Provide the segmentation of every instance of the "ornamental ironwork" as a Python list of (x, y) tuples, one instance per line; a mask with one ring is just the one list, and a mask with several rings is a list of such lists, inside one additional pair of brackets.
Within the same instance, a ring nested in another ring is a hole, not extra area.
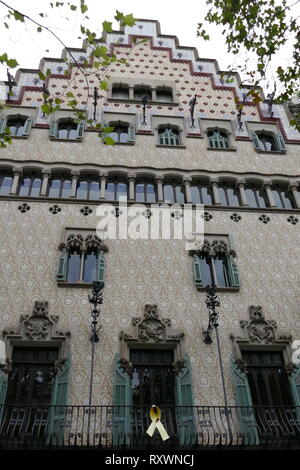
[(26, 203), (21, 204), (23, 205), (18, 206), (18, 210), (23, 213), (28, 212), (26, 211), (30, 210), (30, 206)]
[(263, 214), (259, 217), (259, 220), (265, 224), (266, 224), (270, 221), (270, 217), (266, 216), (267, 215)]

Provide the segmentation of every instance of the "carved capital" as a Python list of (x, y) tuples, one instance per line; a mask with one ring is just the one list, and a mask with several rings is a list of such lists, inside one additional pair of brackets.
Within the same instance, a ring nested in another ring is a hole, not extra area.
[(42, 169), (42, 173), (43, 177), (45, 176), (50, 178), (51, 174), (51, 170), (49, 169)]
[(132, 173), (128, 174), (128, 181), (131, 182), (135, 182), (136, 180), (137, 175), (135, 173)]
[(155, 178), (156, 183), (163, 183), (164, 179), (164, 176), (162, 175), (157, 175)]
[(299, 186), (299, 183), (295, 182), (290, 182), (288, 186), (288, 189), (289, 191), (298, 190)]
[(240, 179), (236, 181), (236, 187), (239, 188), (240, 186), (244, 186), (246, 184), (246, 180), (242, 179)]
[(13, 170), (12, 170), (14, 175), (22, 176), (22, 168), (14, 167), (13, 166)]
[(80, 176), (80, 171), (78, 170), (71, 170), (72, 179), (77, 178)]
[(192, 178), (189, 176), (185, 176), (183, 179), (183, 184), (186, 185), (190, 185), (192, 182)]
[(219, 179), (217, 178), (212, 178), (209, 183), (209, 186), (213, 187), (217, 187), (219, 182)]

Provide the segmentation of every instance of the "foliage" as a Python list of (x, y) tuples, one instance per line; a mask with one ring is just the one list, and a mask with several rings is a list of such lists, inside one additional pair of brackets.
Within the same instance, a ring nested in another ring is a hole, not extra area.
[[(299, 94), (300, 76), (300, 43), (299, 16), (292, 14), (300, 0), (291, 0), (289, 5), (287, 0), (205, 0), (209, 9), (205, 16), (204, 21), (215, 25), (222, 26), (228, 52), (238, 56), (242, 46), (246, 52), (251, 54), (251, 59), (255, 62), (252, 70), (243, 63), (237, 67), (237, 71), (241, 71), (246, 74), (247, 80), (252, 86), (248, 94), (253, 96), (257, 101), (262, 99), (257, 91), (258, 86), (267, 80), (272, 81), (271, 88), (278, 94), (274, 97), (278, 103), (287, 102)], [(291, 43), (292, 55), (287, 66), (277, 65), (274, 71), (276, 76), (269, 78), (268, 74), (278, 59), (280, 53), (284, 47), (286, 52)], [(197, 34), (205, 40), (209, 40), (209, 36), (206, 31), (203, 23), (199, 23)], [(295, 120), (290, 123), (300, 130), (300, 121)]]

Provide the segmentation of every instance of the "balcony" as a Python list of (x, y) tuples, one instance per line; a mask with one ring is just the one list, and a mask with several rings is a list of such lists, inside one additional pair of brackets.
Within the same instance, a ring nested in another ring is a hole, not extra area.
[(149, 407), (101, 406), (67, 406), (49, 407), (10, 405), (0, 406), (0, 449), (85, 449), (94, 448), (106, 450), (116, 448), (145, 449), (191, 449), (195, 450), (232, 448), (239, 449), (272, 448), (278, 449), (285, 448), (300, 449), (300, 407), (237, 407), (231, 406), (161, 407), (161, 420), (170, 437), (164, 443), (156, 430), (152, 438), (145, 433), (151, 422), (149, 414)]

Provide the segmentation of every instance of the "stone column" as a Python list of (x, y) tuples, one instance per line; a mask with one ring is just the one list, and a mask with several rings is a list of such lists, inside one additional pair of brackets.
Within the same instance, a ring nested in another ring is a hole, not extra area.
[(79, 176), (80, 175), (80, 171), (76, 170), (72, 170), (71, 172), (72, 178), (72, 182), (71, 193), (70, 197), (73, 198), (77, 197), (76, 196), (77, 185)]
[(47, 192), (49, 179), (51, 175), (51, 171), (48, 169), (43, 169), (42, 172), (43, 177), (42, 182), (42, 184), (40, 194), (42, 196), (47, 196)]
[(102, 200), (105, 199), (105, 193), (106, 187), (107, 175), (108, 177), (107, 173), (103, 172), (99, 172), (100, 182), (100, 197), (98, 197)]
[(156, 101), (157, 99), (156, 92), (156, 88), (152, 88), (151, 91), (151, 101)]
[(156, 176), (157, 192), (157, 196), (158, 202), (162, 202), (164, 201), (163, 190), (163, 176)]
[(291, 184), (290, 182), (288, 189), (292, 192), (296, 207), (296, 208), (300, 208), (300, 199), (297, 189), (298, 191), (299, 186), (296, 182), (292, 182)]
[(246, 180), (238, 180), (236, 184), (239, 190), (240, 201), (242, 206), (247, 206), (248, 204), (245, 192), (245, 188), (244, 187), (246, 182), (244, 181)]
[(271, 207), (276, 207), (272, 193), (271, 188), (272, 183), (270, 182), (264, 182), (263, 185), (263, 189), (265, 189), (270, 206)]
[(134, 88), (133, 86), (129, 86), (129, 100), (133, 100), (134, 98)]
[(218, 179), (212, 179), (210, 182), (210, 186), (212, 187), (213, 193), (214, 204), (216, 205), (220, 204), (220, 202), (218, 190)]
[(183, 182), (185, 189), (186, 204), (187, 203), (192, 203), (192, 200), (190, 188), (192, 180), (192, 178), (190, 177), (185, 177), (183, 178)]
[(129, 201), (134, 201), (135, 199), (135, 188), (136, 174), (133, 173), (128, 175), (129, 187)]
[(22, 175), (22, 169), (20, 168), (14, 167), (13, 170), (14, 176), (12, 185), (11, 189), (10, 194), (16, 194), (17, 192), (20, 178)]

